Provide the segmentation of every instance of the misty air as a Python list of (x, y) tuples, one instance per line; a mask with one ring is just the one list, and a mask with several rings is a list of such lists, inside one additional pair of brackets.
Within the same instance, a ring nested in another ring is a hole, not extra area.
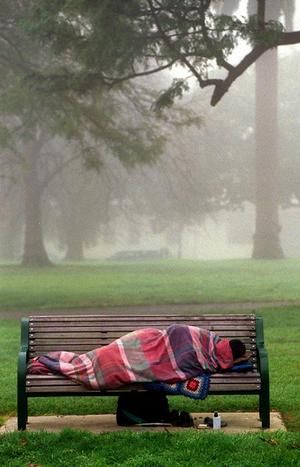
[(0, 453), (4, 465), (64, 465), (185, 466), (197, 455), (196, 465), (262, 465), (298, 465), (300, 421), (299, 370), (300, 346), (300, 118), (300, 0), (130, 0), (98, 1), (0, 0), (0, 356), (1, 360)]

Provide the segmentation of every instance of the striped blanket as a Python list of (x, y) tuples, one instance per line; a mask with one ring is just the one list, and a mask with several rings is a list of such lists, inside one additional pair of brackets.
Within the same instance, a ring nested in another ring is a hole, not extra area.
[(214, 333), (207, 330), (192, 326), (174, 324), (163, 330), (152, 328), (141, 329), (131, 332), (107, 345), (84, 354), (80, 355), (65, 351), (53, 352), (32, 359), (29, 364), (29, 374), (40, 374), (53, 373), (60, 374), (91, 389), (113, 389), (127, 384), (160, 381), (172, 383), (179, 381), (184, 381), (200, 375), (204, 372), (211, 373), (219, 369), (231, 368), (233, 361), (228, 339), (222, 339)]

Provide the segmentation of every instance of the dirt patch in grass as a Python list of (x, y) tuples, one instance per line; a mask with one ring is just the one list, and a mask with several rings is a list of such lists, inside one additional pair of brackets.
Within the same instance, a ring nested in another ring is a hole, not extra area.
[(238, 313), (239, 311), (252, 313), (262, 308), (270, 308), (292, 306), (300, 306), (300, 301), (270, 301), (266, 302), (237, 302), (215, 303), (181, 304), (142, 305), (105, 307), (89, 308), (65, 308), (61, 309), (11, 310), (0, 310), (0, 319), (14, 319), (19, 320), (20, 318), (32, 315), (50, 315), (73, 314), (118, 314), (122, 315), (133, 314), (182, 314), (182, 313), (191, 314), (200, 312), (204, 313), (207, 312), (230, 311)]

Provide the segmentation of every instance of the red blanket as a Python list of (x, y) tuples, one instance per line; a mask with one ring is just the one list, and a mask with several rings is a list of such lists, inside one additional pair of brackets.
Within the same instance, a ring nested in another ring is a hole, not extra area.
[(34, 358), (29, 364), (29, 373), (34, 374), (49, 373), (49, 372), (61, 374), (92, 389), (112, 389), (131, 383), (161, 381), (170, 382), (183, 381), (206, 372), (213, 373), (219, 368), (225, 369), (233, 366), (233, 358), (228, 339), (222, 339), (212, 332), (192, 326), (174, 324), (163, 330), (148, 328), (134, 331), (116, 340), (108, 345), (91, 351), (85, 354), (79, 355), (69, 352), (52, 352), (46, 355)]

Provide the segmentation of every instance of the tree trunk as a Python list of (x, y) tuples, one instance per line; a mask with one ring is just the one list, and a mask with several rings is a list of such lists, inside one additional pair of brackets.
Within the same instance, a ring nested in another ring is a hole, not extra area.
[(84, 229), (82, 217), (80, 201), (78, 199), (77, 203), (63, 203), (64, 223), (63, 227), (64, 231), (64, 239), (66, 247), (66, 254), (64, 259), (70, 261), (82, 261), (84, 258)]
[(278, 129), (277, 94), (278, 62), (277, 53), (277, 49), (272, 49), (257, 61), (256, 66), (256, 216), (254, 240), (254, 244), (252, 257), (256, 259), (276, 259), (283, 258), (283, 252), (280, 243), (280, 235), (279, 215), (278, 210), (279, 206), (278, 197), (278, 147), (277, 143)]
[(26, 165), (24, 178), (25, 192), (25, 231), (24, 248), (22, 264), (26, 266), (46, 266), (52, 264), (49, 259), (44, 246), (43, 239), (41, 216), (41, 202), (42, 190), (38, 180), (37, 165), (37, 155), (35, 152), (35, 145), (34, 142), (26, 145)]
[(75, 234), (72, 235), (71, 234), (67, 240), (67, 252), (65, 258), (65, 260), (74, 261), (82, 261), (84, 258), (83, 246), (83, 242), (81, 238), (80, 238)]
[(14, 219), (10, 219), (7, 225), (3, 229), (1, 236), (1, 242), (0, 253), (1, 259), (9, 261), (14, 260), (18, 260), (20, 257), (20, 253), (22, 250), (22, 242), (20, 238), (20, 228), (19, 223), (16, 227), (16, 222), (14, 222)]
[(10, 195), (1, 199), (1, 214), (3, 217), (3, 221), (1, 222), (0, 241), (0, 255), (1, 259), (9, 261), (19, 259), (23, 248), (23, 238), (22, 231), (24, 222), (22, 214), (24, 210), (23, 206), (20, 206), (20, 199), (17, 192), (19, 190), (14, 190)]
[(177, 233), (177, 257), (178, 259), (182, 259), (183, 255), (183, 239), (184, 225), (180, 224), (178, 224)]

